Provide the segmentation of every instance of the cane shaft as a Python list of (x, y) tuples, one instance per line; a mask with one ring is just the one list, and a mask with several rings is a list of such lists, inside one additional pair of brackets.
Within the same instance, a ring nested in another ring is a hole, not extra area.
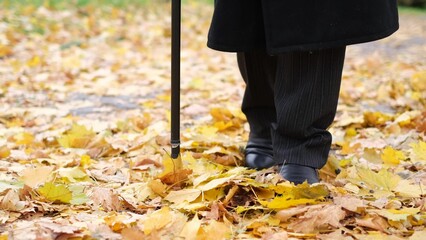
[(180, 152), (180, 79), (181, 75), (180, 70), (180, 64), (181, 32), (181, 0), (172, 0), (172, 48), (171, 71), (172, 84), (171, 99), (171, 134), (172, 156), (174, 159), (178, 157)]

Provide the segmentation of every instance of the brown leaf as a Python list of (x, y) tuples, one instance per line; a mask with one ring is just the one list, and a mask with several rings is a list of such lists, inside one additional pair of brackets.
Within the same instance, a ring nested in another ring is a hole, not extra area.
[(215, 162), (222, 165), (227, 166), (236, 166), (240, 165), (235, 157), (231, 155), (218, 155), (212, 160)]
[(155, 167), (160, 168), (164, 166), (160, 163), (156, 161), (151, 159), (146, 158), (142, 160), (137, 162), (132, 169), (144, 170), (148, 169), (150, 165), (154, 165)]
[(312, 233), (317, 232), (323, 229), (336, 228), (341, 227), (340, 221), (346, 217), (346, 213), (342, 210), (340, 206), (332, 205), (328, 205), (323, 208), (319, 210), (310, 209), (301, 217), (296, 221), (290, 224), (288, 227), (293, 230), (297, 232), (308, 233)]
[(287, 240), (288, 238), (288, 233), (284, 231), (284, 232), (273, 233), (271, 232), (267, 233), (262, 236), (262, 240)]
[(387, 230), (389, 227), (389, 225), (387, 221), (383, 217), (376, 215), (362, 219), (356, 218), (355, 220), (357, 225), (365, 227), (376, 230), (387, 233), (388, 232)]
[(3, 198), (0, 203), (0, 208), (3, 210), (16, 211), (18, 212), (26, 207), (26, 202), (24, 201), (20, 201), (19, 195), (17, 191), (15, 190), (9, 189), (6, 194)]
[(179, 187), (183, 185), (186, 180), (187, 182), (189, 174), (192, 174), (192, 170), (190, 169), (182, 169), (178, 170), (174, 171), (176, 172), (171, 172), (159, 178), (162, 182), (168, 185), (173, 185)]
[(206, 218), (206, 219), (219, 220), (220, 216), (219, 205), (216, 201), (212, 203), (210, 208), (211, 208), (209, 212), (207, 213)]
[(367, 207), (363, 200), (356, 197), (350, 196), (343, 196), (341, 197), (334, 197), (333, 200), (336, 205), (340, 205), (343, 208), (350, 211), (355, 212), (360, 212), (360, 208), (364, 208)]
[(75, 233), (80, 231), (80, 229), (79, 227), (73, 226), (68, 223), (68, 224), (65, 223), (63, 224), (56, 222), (49, 221), (48, 219), (43, 219), (43, 220), (36, 223), (39, 227), (43, 229), (47, 229), (51, 231), (56, 234), (64, 234), (62, 233), (70, 234)]
[(44, 167), (32, 168), (28, 168), (24, 170), (21, 177), (25, 184), (31, 188), (35, 188), (39, 185), (44, 183), (49, 179), (50, 175), (54, 169), (54, 167), (50, 166), (42, 166)]
[(99, 187), (95, 187), (94, 189), (93, 187), (91, 198), (96, 209), (100, 206), (104, 209), (108, 211), (118, 211), (122, 209), (122, 205), (119, 197), (112, 189)]
[(121, 231), (121, 234), (123, 238), (123, 240), (130, 240), (141, 239), (145, 239), (146, 237), (146, 236), (142, 231), (135, 227), (131, 228), (126, 228)]
[(322, 208), (322, 206), (320, 205), (314, 205), (312, 206), (299, 206), (287, 209), (281, 210), (277, 212), (276, 217), (278, 219), (282, 222), (286, 222), (291, 218), (294, 216), (296, 216), (306, 212), (307, 211), (313, 208), (318, 209)]

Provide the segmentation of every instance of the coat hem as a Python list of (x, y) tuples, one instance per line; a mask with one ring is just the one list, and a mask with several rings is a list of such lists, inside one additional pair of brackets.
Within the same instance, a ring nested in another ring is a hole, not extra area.
[[(305, 51), (343, 46), (364, 43), (379, 40), (387, 37), (391, 35), (399, 29), (398, 24), (396, 26), (386, 31), (377, 34), (360, 37), (342, 40), (319, 43), (302, 44), (276, 48), (274, 47), (268, 47), (266, 51), (270, 54), (276, 54), (293, 51)], [(247, 46), (239, 46), (239, 47), (216, 43), (209, 40), (207, 43), (207, 46), (212, 49), (219, 51), (228, 52), (239, 52), (261, 50), (265, 50), (265, 48), (259, 48)]]

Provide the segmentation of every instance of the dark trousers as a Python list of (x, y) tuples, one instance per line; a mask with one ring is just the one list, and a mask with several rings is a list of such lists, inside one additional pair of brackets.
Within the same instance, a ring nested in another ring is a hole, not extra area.
[(346, 47), (326, 49), (313, 51), (284, 53), (272, 57), (264, 52), (245, 52), (237, 53), (238, 64), (243, 78), (246, 83), (246, 89), (242, 105), (242, 109), (248, 120), (250, 127), (250, 138), (268, 138), (272, 139), (275, 160), (277, 164), (285, 164), (289, 163), (320, 168), (326, 164), (333, 136), (326, 130), (332, 123), (335, 117), (339, 94)]

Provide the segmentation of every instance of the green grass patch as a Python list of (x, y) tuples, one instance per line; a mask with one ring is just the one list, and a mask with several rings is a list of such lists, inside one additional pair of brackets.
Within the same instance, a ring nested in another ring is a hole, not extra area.
[(400, 6), (399, 8), (399, 12), (401, 13), (408, 14), (421, 14), (425, 15), (426, 13), (426, 8), (409, 7), (404, 6)]

